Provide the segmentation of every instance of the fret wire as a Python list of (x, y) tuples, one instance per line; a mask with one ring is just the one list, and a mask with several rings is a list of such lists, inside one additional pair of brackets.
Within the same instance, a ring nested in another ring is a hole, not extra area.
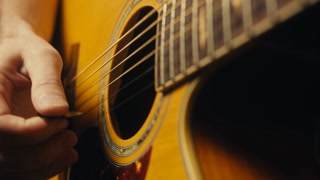
[[(163, 38), (166, 36), (162, 35), (162, 41), (166, 43), (162, 43), (161, 42), (162, 46), (164, 44), (164, 48), (166, 46), (167, 42), (167, 40)], [(168, 26), (164, 25), (162, 29), (162, 31), (166, 32), (170, 27), (171, 26)], [(187, 13), (185, 14), (189, 14), (192, 13), (192, 9), (190, 8), (189, 8), (185, 11)], [(166, 82), (165, 74), (163, 72), (162, 75), (164, 77), (162, 82), (162, 85), (165, 81)], [(166, 14), (168, 10), (167, 11), (168, 7), (167, 5), (166, 7), (163, 8), (166, 8), (163, 14)], [(160, 60), (160, 64), (161, 66), (161, 62), (162, 62), (162, 66), (164, 69), (164, 61), (163, 61)], [(165, 20), (163, 23), (162, 21), (162, 24), (166, 24)], [(176, 16), (175, 20), (179, 19)], [(190, 29), (191, 31), (191, 28), (187, 28), (188, 30)], [(164, 54), (164, 52), (161, 53)], [(98, 82), (100, 80), (99, 78)], [(188, 25), (190, 25), (189, 23)], [(185, 27), (184, 25), (183, 27)], [(183, 50), (185, 50), (184, 48)]]
[(242, 7), (243, 9), (243, 19), (244, 27), (245, 31), (251, 35), (251, 29), (253, 24), (252, 13), (252, 7), (251, 0), (243, 0), (243, 2), (244, 2)]
[[(68, 81), (73, 81), (78, 78), (78, 75), (79, 77), (82, 73), (82, 71), (75, 76), (75, 77)], [(107, 50), (100, 55), (102, 56), (98, 56), (100, 57), (96, 59), (99, 59), (101, 57), (112, 48), (110, 47), (111, 48)], [(117, 43), (116, 41), (116, 43), (112, 45), (112, 47), (116, 45)], [(86, 67), (83, 71), (87, 70), (87, 69)], [(165, 5), (164, 3), (164, 6), (162, 6), (163, 9)], [(244, 16), (247, 17), (251, 17), (249, 16)], [(243, 12), (247, 12), (249, 11), (245, 11)], [(184, 1), (181, 2), (184, 3)], [(245, 1), (247, 0), (242, 0)], [(249, 24), (251, 23), (247, 23), (248, 24)], [(248, 2), (247, 4), (249, 4)], [(249, 25), (245, 25), (247, 26)], [(211, 32), (213, 32), (212, 30)], [(182, 42), (181, 44), (183, 44)], [(183, 57), (182, 55), (181, 57)], [(208, 0), (208, 1), (209, 1), (210, 0)], [(310, 1), (311, 3), (311, 0)], [(251, 3), (251, 2), (250, 1), (250, 3)], [(160, 8), (159, 7), (159, 9), (160, 9)], [(150, 12), (150, 14), (151, 14), (151, 13)], [(182, 19), (182, 18), (181, 17), (181, 19)], [(245, 19), (245, 18), (244, 17), (244, 19)], [(139, 23), (140, 23), (140, 22), (139, 21)], [(135, 25), (135, 27), (136, 27), (136, 26)], [(251, 27), (251, 26), (250, 25), (250, 27)], [(211, 38), (211, 40), (212, 40), (212, 39)], [(210, 41), (209, 40), (209, 42), (210, 42)], [(181, 47), (181, 49), (182, 49), (182, 48)], [(94, 62), (95, 62), (95, 61), (94, 60)], [(90, 66), (90, 65), (89, 64), (89, 66)], [(245, 23), (245, 24), (246, 24), (246, 23)]]
[[(185, 30), (187, 31), (192, 29), (193, 28), (191, 24), (189, 24), (185, 26)], [(180, 38), (180, 33), (175, 33), (173, 39), (174, 37), (174, 41), (176, 38)], [(166, 46), (167, 45), (171, 42), (169, 41), (166, 41), (164, 42)]]
[(230, 0), (223, 0), (222, 3), (222, 11), (223, 17), (222, 15), (223, 23), (223, 28), (224, 34), (223, 32), (224, 38), (224, 42), (227, 44), (231, 43), (232, 34), (231, 29), (231, 22), (230, 11), (231, 13), (230, 8)]
[(160, 63), (160, 84), (164, 84), (165, 82), (165, 77), (164, 72), (165, 74), (164, 70), (165, 68), (164, 59), (164, 52), (165, 46), (164, 48), (165, 36), (165, 31), (166, 27), (165, 23), (166, 18), (167, 4), (164, 4), (163, 9), (162, 25), (161, 38), (161, 47), (160, 51), (161, 53), (160, 58), (161, 56)]
[[(187, 26), (189, 27), (185, 29), (191, 28), (191, 26)], [(178, 32), (177, 35), (178, 37)], [(158, 36), (158, 35), (157, 34), (157, 36)], [(183, 56), (182, 55), (182, 57), (183, 57)]]
[[(155, 50), (151, 52), (136, 64), (134, 66), (136, 67), (140, 64), (148, 59), (151, 55), (155, 54), (156, 51)], [(103, 87), (102, 89), (104, 89), (108, 88), (111, 84), (115, 83), (118, 79), (122, 77), (130, 71), (130, 70), (125, 71), (127, 72), (122, 73), (119, 77)], [(188, 24), (185, 29), (187, 31), (191, 29), (192, 29), (192, 25), (190, 24)], [(145, 43), (148, 44), (149, 44), (149, 41), (151, 41), (155, 40), (157, 36), (155, 36), (147, 42)], [(179, 38), (179, 34), (177, 33), (175, 34), (174, 35), (174, 39), (175, 39)], [(95, 95), (90, 98), (85, 100), (84, 102), (88, 102), (89, 100), (95, 96)], [(164, 44), (164, 45), (168, 45), (169, 43), (169, 41), (165, 41)], [(99, 90), (96, 94), (96, 95), (100, 93), (98, 92), (102, 92), (102, 90)], [(108, 72), (104, 77), (105, 76), (111, 72)], [(133, 67), (130, 68), (132, 69), (135, 67), (131, 68)], [(111, 71), (114, 70), (113, 68)], [(82, 104), (84, 104), (83, 102)]]
[(199, 33), (198, 26), (198, 0), (193, 0), (192, 11), (192, 26), (193, 28), (191, 30), (192, 36), (193, 40), (192, 38), (193, 54), (192, 52), (193, 58), (193, 63), (197, 63), (199, 60), (199, 53), (198, 49), (199, 43), (198, 45), (199, 40), (199, 36), (198, 31)]
[[(95, 71), (93, 72), (83, 80), (79, 83), (77, 83), (77, 86), (80, 86), (81, 85), (94, 74), (101, 68), (111, 61), (113, 58), (114, 57), (122, 51), (123, 49), (120, 50), (120, 51), (116, 53), (113, 57), (109, 59)], [(161, 29), (164, 29), (164, 33), (168, 28), (169, 30), (169, 27), (165, 25), (163, 26), (165, 27)], [(166, 12), (168, 8), (168, 6), (167, 6), (163, 8), (166, 8), (166, 11), (162, 14), (164, 14), (168, 13)], [(162, 37), (162, 41), (167, 41), (163, 39), (166, 37), (163, 34)], [(189, 8), (187, 11), (188, 15), (192, 9)], [(133, 41), (129, 42), (126, 46), (129, 46), (132, 42)], [(163, 82), (162, 80), (163, 84), (165, 81), (165, 77), (163, 77)], [(162, 65), (162, 67), (164, 68), (165, 66), (161, 64), (161, 62), (160, 63), (160, 67)], [(164, 20), (163, 24), (167, 23)], [(148, 28), (143, 31), (146, 31), (150, 28)], [(150, 25), (151, 28), (154, 25)], [(139, 37), (135, 37), (136, 40)], [(165, 74), (162, 74), (162, 76), (165, 76)], [(72, 92), (75, 89), (71, 89)], [(163, 50), (163, 48), (160, 49)], [(164, 54), (164, 52), (161, 53)], [(165, 43), (160, 43), (163, 44)], [(166, 3), (165, 5), (167, 5)], [(164, 59), (163, 57), (162, 59)], [(160, 62), (161, 60), (160, 58)], [(162, 61), (163, 62), (164, 63), (164, 61)], [(161, 72), (160, 73), (161, 75)]]
[[(152, 41), (159, 38), (156, 38), (157, 36), (159, 37), (159, 35), (157, 35), (152, 38), (139, 48), (122, 61), (119, 65), (123, 63), (127, 60), (133, 55), (137, 52), (138, 52), (140, 48), (142, 48), (147, 44), (148, 44)], [(96, 84), (100, 81), (107, 75), (114, 70), (117, 66), (116, 66), (108, 72), (108, 73), (101, 77), (92, 84), (90, 85)], [(192, 24), (190, 24), (183, 26), (185, 27), (185, 31), (191, 30), (192, 28)], [(189, 8), (185, 10), (187, 16), (188, 15), (192, 13), (192, 8)], [(166, 39), (166, 40), (163, 41), (164, 46), (168, 45), (170, 41)], [(170, 25), (166, 25), (164, 30), (162, 31), (166, 32), (170, 27)], [(177, 33), (175, 34), (174, 35), (174, 39), (175, 41), (178, 37), (179, 39), (179, 34)], [(87, 91), (85, 91), (81, 93), (77, 95), (80, 96), (86, 92)], [(205, 4), (206, 3), (202, 3), (201, 5)], [(164, 83), (166, 82), (164, 79)], [(174, 19), (176, 20), (179, 18)], [(160, 22), (159, 19), (158, 22)], [(145, 29), (146, 30), (150, 28)], [(111, 57), (110, 61), (112, 59)], [(168, 10), (168, 5), (167, 8)], [(152, 26), (154, 25), (149, 25)]]
[(181, 61), (180, 59), (181, 64), (180, 64), (182, 72), (184, 72), (186, 69), (186, 65), (185, 48), (185, 31), (185, 27), (186, 5), (186, 1), (184, 0), (182, 0), (181, 4), (181, 8), (180, 25), (180, 55)]
[(169, 65), (170, 76), (168, 76), (172, 79), (173, 78), (175, 73), (174, 72), (175, 65), (174, 64), (174, 36), (173, 38), (174, 32), (175, 16), (176, 0), (173, 0), (172, 3), (171, 14), (170, 29), (170, 33), (169, 42), (170, 40), (169, 47), (170, 45), (169, 59), (170, 67)]
[[(188, 9), (188, 13), (189, 11), (191, 9)], [(163, 42), (162, 44), (164, 44)], [(163, 28), (162, 27), (162, 29), (163, 29)], [(165, 40), (164, 39), (164, 41), (165, 41)], [(183, 56), (182, 55), (182, 57), (183, 57)], [(163, 82), (164, 82), (164, 81), (163, 80)]]

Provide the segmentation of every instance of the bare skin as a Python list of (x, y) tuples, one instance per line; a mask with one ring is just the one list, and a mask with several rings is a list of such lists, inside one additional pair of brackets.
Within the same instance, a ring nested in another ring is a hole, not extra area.
[(65, 129), (68, 123), (66, 119), (52, 118), (48, 119), (38, 116), (37, 113), (47, 116), (63, 116), (68, 110), (68, 106), (60, 79), (63, 64), (60, 55), (48, 42), (50, 41), (54, 24), (55, 14), (57, 4), (57, 0), (0, 0), (0, 103), (0, 179), (43, 179), (51, 177), (77, 161), (78, 155), (73, 147), (77, 142), (77, 136), (72, 132)]

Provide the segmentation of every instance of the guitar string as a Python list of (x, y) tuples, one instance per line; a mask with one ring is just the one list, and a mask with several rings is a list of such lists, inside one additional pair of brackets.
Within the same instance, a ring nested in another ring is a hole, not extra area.
[[(88, 91), (92, 88), (93, 88), (93, 85), (95, 85), (105, 78), (105, 77), (113, 71), (119, 66), (127, 61), (128, 61), (132, 54), (131, 54), (121, 62), (115, 67), (106, 73), (101, 77), (93, 83), (91, 84), (90, 85), (89, 89), (86, 89), (86, 90), (78, 94), (75, 99), (78, 99)], [(147, 45), (148, 45), (158, 37), (159, 36), (153, 36), (150, 40), (143, 44), (145, 45), (142, 46)], [(109, 86), (115, 82), (116, 81), (113, 81), (100, 89), (99, 92), (103, 91), (103, 90), (108, 88), (108, 86)], [(190, 30), (192, 27), (190, 23), (189, 26), (186, 26), (186, 30)], [(121, 74), (118, 78), (118, 79), (120, 78), (129, 72), (129, 71), (126, 72)], [(178, 32), (174, 35), (174, 39), (177, 39), (179, 36)], [(137, 49), (133, 54), (138, 53), (141, 48), (141, 47)], [(84, 101), (87, 101), (92, 98), (94, 98), (97, 94), (96, 92), (95, 95), (91, 97)], [(170, 41), (165, 41), (164, 43), (166, 46), (169, 42)], [(169, 26), (167, 26), (166, 29), (167, 31), (169, 28)], [(155, 53), (154, 51), (152, 55), (156, 54)], [(150, 56), (152, 54), (150, 54), (146, 56)], [(145, 57), (144, 60), (147, 60)], [(141, 64), (142, 62), (138, 63)], [(176, 21), (175, 23), (177, 23)]]
[[(112, 97), (113, 97), (119, 93), (120, 92), (124, 90), (134, 83), (135, 82), (137, 82), (141, 77), (146, 75), (152, 72), (153, 69), (154, 71), (154, 67), (153, 66), (147, 69), (143, 72), (137, 76), (118, 90), (109, 95), (109, 98), (105, 100), (107, 100)], [(78, 110), (79, 109), (81, 108), (88, 102), (92, 99), (96, 97), (97, 96), (102, 95), (99, 93), (101, 93), (107, 88), (102, 88), (94, 94), (95, 95), (87, 99), (81, 103), (77, 105)]]
[[(116, 92), (115, 92), (105, 99), (97, 104), (94, 105), (94, 106), (87, 108), (88, 109), (84, 112), (82, 112), (82, 116), (80, 117), (79, 118), (79, 119), (83, 119), (85, 116), (87, 114), (96, 108), (100, 107), (101, 106), (111, 98), (117, 94), (119, 92), (123, 90), (128, 87), (124, 87), (118, 90), (120, 91)], [(153, 68), (151, 68), (147, 70), (142, 74), (144, 75), (148, 73), (152, 72)], [(152, 87), (154, 84), (154, 82), (153, 82), (149, 84), (148, 83), (148, 88), (152, 88)], [(116, 108), (112, 108), (109, 110), (113, 110)], [(85, 105), (85, 104), (84, 102), (81, 106)], [(143, 88), (143, 90), (146, 90), (146, 88)], [(132, 95), (131, 99), (134, 98)], [(129, 86), (129, 84), (125, 85), (128, 86)], [(123, 102), (120, 103), (123, 104)], [(140, 94), (143, 92), (139, 93)], [(107, 112), (109, 112), (108, 110)]]
[[(114, 96), (121, 91), (122, 91), (129, 86), (129, 85), (127, 86), (122, 88), (112, 94), (107, 98), (105, 99), (101, 102), (97, 104), (94, 104), (94, 106), (87, 108), (85, 112), (83, 112), (83, 116), (78, 118), (84, 118), (86, 114), (102, 105), (106, 102), (112, 97)], [(106, 85), (98, 91), (100, 92), (95, 94), (94, 96), (89, 98), (83, 102), (81, 104), (77, 109), (79, 109), (83, 107), (86, 103), (95, 97), (100, 95), (99, 93), (103, 91), (108, 88), (111, 84), (120, 79), (123, 76), (119, 77), (113, 81)], [(134, 82), (132, 81), (136, 81), (148, 72), (153, 70), (154, 69), (153, 65), (150, 69), (147, 70), (143, 73), (139, 75), (140, 76), (136, 78), (138, 79), (135, 79), (129, 82), (131, 84)], [(144, 58), (143, 59), (142, 61), (144, 62), (145, 61), (153, 55), (155, 55), (155, 51), (152, 51), (151, 54), (150, 54)], [(130, 69), (124, 73), (123, 74), (129, 73), (128, 72), (133, 69)], [(135, 64), (137, 65), (131, 68), (134, 68), (139, 65)], [(154, 85), (154, 82), (150, 83), (150, 84)], [(116, 108), (113, 108), (109, 110), (113, 110)], [(123, 102), (118, 103), (121, 104), (123, 104)], [(142, 63), (141, 61), (139, 64)], [(191, 28), (191, 27), (192, 26), (188, 27)], [(118, 107), (117, 104), (116, 107)], [(178, 37), (177, 35), (176, 37)], [(108, 110), (107, 112), (109, 112)]]
[[(118, 80), (123, 76), (129, 72), (143, 62), (156, 53), (155, 52), (154, 50), (153, 52), (147, 55), (142, 61), (131, 68), (124, 73), (119, 76), (121, 77), (119, 77), (98, 91), (100, 92), (108, 88), (110, 85), (111, 84)], [(109, 99), (105, 99), (104, 101), (96, 105), (87, 111), (83, 113), (86, 114), (92, 110), (103, 104), (104, 102), (108, 100)], [(189, 8), (185, 11), (189, 13), (185, 15), (190, 15), (188, 14), (192, 13), (192, 7)], [(89, 98), (90, 99), (85, 100), (85, 102), (81, 103), (81, 107), (82, 106), (92, 98), (93, 98), (97, 95), (94, 96)], [(222, 4), (220, 7), (215, 9), (215, 11), (213, 11), (213, 13), (223, 8)], [(191, 24), (188, 24), (190, 25), (186, 27), (186, 30), (188, 30), (192, 28)], [(174, 38), (175, 38), (179, 37), (179, 33), (176, 33)], [(175, 20), (175, 23), (177, 23), (180, 21), (176, 21), (176, 19), (180, 18), (181, 17), (176, 17)], [(169, 25), (164, 28), (168, 29), (169, 27)], [(166, 41), (164, 42), (167, 44), (170, 42)], [(117, 94), (120, 90), (114, 93), (115, 94)], [(206, 3), (205, 2), (200, 5), (198, 6), (200, 6)], [(161, 36), (159, 35), (155, 37), (154, 38)], [(125, 87), (121, 89), (122, 90), (127, 87)], [(171, 11), (168, 11), (168, 15), (170, 12)], [(154, 84), (154, 82), (151, 83)], [(122, 104), (122, 102), (119, 103)], [(113, 110), (115, 109), (114, 107)], [(104, 56), (103, 54), (102, 56)], [(134, 81), (136, 81), (135, 79)], [(180, 4), (181, 6), (181, 3)]]
[[(126, 46), (121, 49), (114, 55), (108, 59), (100, 66), (90, 74), (87, 76), (80, 82), (78, 82), (76, 86), (67, 90), (67, 93), (72, 93), (76, 89), (82, 85), (86, 82), (93, 76), (97, 73), (109, 63), (118, 55), (123, 51), (130, 45), (140, 37), (145, 33), (156, 25), (158, 25), (156, 24), (162, 20), (160, 19), (158, 19), (158, 20), (151, 24), (141, 33), (135, 38), (129, 42)], [(94, 85), (105, 78), (110, 72), (102, 76), (93, 83), (90, 85)], [(186, 10), (187, 14), (185, 15), (188, 15), (192, 13), (192, 9), (190, 8)], [(145, 46), (149, 45), (148, 41), (139, 48), (141, 49), (145, 47)], [(174, 21), (176, 22), (174, 23), (178, 23), (180, 22), (176, 20), (181, 17), (176, 17)], [(131, 56), (132, 56), (140, 51), (137, 50), (130, 55)], [(77, 94), (80, 96), (86, 92), (81, 92)], [(170, 27), (171, 26), (167, 25), (165, 30), (168, 30)], [(127, 58), (122, 61), (125, 61), (130, 58)], [(116, 67), (111, 70), (109, 71), (113, 71)], [(158, 37), (154, 37), (152, 38), (156, 38)], [(125, 62), (121, 62), (121, 64), (123, 63)], [(170, 12), (167, 14), (168, 15)]]
[[(75, 89), (77, 89), (86, 82), (93, 76), (97, 73), (103, 68), (107, 65), (114, 59), (122, 52), (125, 50), (137, 40), (142, 36), (145, 34), (139, 34), (141, 35), (136, 36), (133, 40), (128, 43), (121, 49), (115, 53), (116, 54), (106, 60), (106, 62), (105, 62), (95, 70), (83, 79), (81, 82), (77, 83), (77, 85), (69, 90), (68, 89), (68, 93), (70, 93), (74, 92)], [(105, 78), (109, 73), (122, 64), (128, 59), (137, 53), (142, 49), (151, 43), (151, 39), (155, 40), (155, 37), (153, 37), (150, 39), (142, 45), (136, 50), (130, 54), (127, 58), (123, 59), (117, 66), (110, 70), (110, 72), (109, 72), (98, 79), (93, 83), (91, 84), (93, 85), (97, 83), (101, 80)], [(154, 23), (144, 30), (145, 33), (148, 32), (154, 26), (158, 24)], [(79, 93), (82, 94), (83, 92)]]
[[(103, 88), (98, 91), (100, 92), (104, 90), (104, 89), (109, 88), (107, 87), (111, 85), (109, 84), (111, 84), (122, 77), (123, 76), (119, 77), (120, 78), (114, 80), (114, 81), (107, 85)], [(98, 106), (102, 104), (103, 104), (103, 102), (101, 103), (100, 103), (97, 105), (91, 108), (90, 107), (90, 112), (93, 108), (94, 109)], [(192, 28), (191, 24), (190, 26), (189, 26), (185, 29), (188, 30)], [(91, 97), (90, 99), (86, 100), (86, 102), (90, 100), (92, 98), (93, 98), (95, 97)], [(178, 36), (178, 34), (176, 34), (175, 37), (176, 39)], [(126, 72), (123, 74), (123, 75), (129, 72), (130, 70)], [(152, 52), (153, 53), (152, 55), (156, 54), (154, 53), (156, 52)], [(105, 99), (107, 100), (104, 100), (104, 102), (106, 101), (109, 99)], [(82, 104), (81, 106), (85, 103), (80, 103)], [(148, 58), (145, 58), (146, 61)], [(166, 42), (166, 44), (168, 43), (170, 42)], [(117, 93), (119, 92), (115, 92), (115, 94)], [(132, 70), (134, 68), (133, 66)], [(150, 53), (149, 55), (151, 55)]]
[[(152, 28), (152, 27), (158, 25), (156, 24), (162, 20), (160, 19), (158, 19), (151, 24), (142, 32), (136, 37), (129, 42), (121, 49), (115, 54), (104, 62), (104, 63), (95, 70), (92, 72), (81, 81), (77, 83), (76, 87), (71, 88), (68, 93), (70, 93), (72, 92), (84, 83), (91, 77), (110, 62), (113, 59), (123, 51), (137, 40), (146, 32)], [(82, 74), (86, 71), (97, 62), (113, 48), (119, 43), (127, 36), (129, 36), (131, 32), (148, 19), (152, 17), (152, 16), (158, 11), (154, 10), (149, 13), (134, 26), (127, 32), (109, 48), (100, 55), (94, 61), (94, 63), (90, 63), (86, 68), (77, 75), (74, 77), (72, 82), (79, 78), (81, 74)]]
[[(113, 108), (109, 108), (105, 113), (110, 113), (108, 112), (113, 111), (121, 105), (130, 100), (131, 99), (132, 99), (145, 91), (150, 88), (153, 88), (154, 84), (155, 83), (149, 83), (148, 85), (144, 86), (145, 87), (135, 93), (131, 96), (125, 100), (119, 103), (114, 107)], [(106, 99), (101, 102), (100, 102), (95, 106), (89, 108), (83, 113), (82, 114), (80, 117), (77, 117), (78, 122), (79, 121), (83, 119), (85, 119), (86, 115), (89, 115), (90, 112), (99, 107), (103, 105), (104, 104), (106, 104), (104, 103), (110, 99), (108, 98)], [(97, 119), (94, 120), (99, 120), (99, 115)]]
[[(97, 62), (105, 55), (109, 52), (120, 42), (126, 37), (130, 35), (133, 31), (147, 19), (149, 18), (162, 8), (164, 8), (161, 6), (156, 9), (154, 9), (151, 11), (140, 20), (130, 29), (123, 35), (118, 39), (108, 48), (103, 52), (88, 65), (84, 68), (77, 74), (67, 82), (67, 84), (71, 84), (75, 82), (78, 78)], [(181, 6), (182, 1), (179, 2), (181, 3), (177, 3), (175, 9), (173, 10), (175, 10)], [(207, 2), (202, 2), (199, 6), (200, 6), (206, 3)], [(172, 12), (170, 11), (164, 15), (167, 15)], [(186, 10), (191, 10), (191, 8), (190, 8)], [(181, 17), (177, 17), (175, 18), (179, 18)], [(98, 68), (102, 68), (104, 67), (100, 67)], [(160, 18), (159, 21), (161, 20)], [(81, 84), (83, 83), (82, 81)], [(130, 41), (129, 43), (131, 43)], [(78, 83), (79, 85), (79, 82)]]
[(151, 88), (153, 88), (154, 83), (152, 82), (145, 86), (141, 89), (132, 95), (126, 98), (126, 99), (112, 107), (113, 108), (108, 109), (107, 113), (108, 112), (112, 111), (119, 107), (123, 104), (124, 104), (135, 97), (144, 92), (148, 89)]
[[(109, 97), (112, 97), (116, 95), (120, 92), (127, 88), (135, 82), (136, 82), (141, 78), (149, 73), (151, 73), (154, 68), (154, 66), (153, 66), (151, 67), (150, 67), (143, 72), (141, 73), (132, 80), (118, 90), (109, 95)], [(88, 102), (92, 99), (96, 97), (97, 96), (102, 95), (99, 93), (101, 93), (108, 88), (111, 84), (115, 82), (116, 81), (113, 81), (98, 90), (94, 95), (89, 98), (88, 98), (82, 102), (78, 104), (77, 108), (79, 109)]]
[[(153, 51), (146, 56), (133, 66), (129, 69), (126, 71), (125, 72), (127, 73), (137, 66), (145, 61), (151, 57), (155, 54), (155, 51)], [(106, 86), (108, 87), (116, 81), (120, 79), (123, 76), (119, 77), (118, 77), (114, 80), (108, 84)], [(89, 108), (92, 109), (93, 109), (98, 106), (102, 104), (97, 104), (96, 106), (95, 104), (93, 108)], [(102, 88), (101, 91), (105, 90), (106, 89), (108, 88)], [(88, 101), (93, 98), (95, 97), (91, 97), (91, 98), (86, 101)], [(115, 94), (116, 94), (120, 91), (116, 91)], [(88, 112), (81, 112), (85, 114)], [(109, 100), (107, 99), (103, 101), (106, 102), (106, 100)], [(153, 81), (152, 83), (154, 83)], [(84, 105), (83, 103), (82, 105)], [(78, 107), (77, 109), (79, 109)]]
[(130, 33), (131, 33), (147, 19), (149, 18), (155, 13), (163, 7), (161, 6), (160, 6), (156, 9), (154, 9), (151, 11), (140, 20), (131, 28), (124, 34), (112, 44), (88, 65), (84, 68), (81, 71), (68, 81), (68, 84), (72, 84), (74, 82), (85, 72), (91, 67), (105, 55), (109, 52), (121, 41), (126, 37), (130, 35)]

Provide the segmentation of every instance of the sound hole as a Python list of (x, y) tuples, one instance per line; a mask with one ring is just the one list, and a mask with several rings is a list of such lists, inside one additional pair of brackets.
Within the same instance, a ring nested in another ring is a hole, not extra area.
[[(154, 84), (154, 58), (156, 26), (154, 22), (157, 18), (157, 14), (153, 12), (152, 16), (146, 15), (153, 9), (149, 7), (144, 7), (133, 16), (132, 16), (122, 33), (121, 37), (119, 37), (120, 41), (115, 52), (115, 57), (112, 64), (112, 71), (110, 75), (109, 101), (110, 105), (109, 111), (112, 118), (113, 127), (119, 136), (124, 139), (127, 139), (133, 136), (141, 128), (147, 117), (151, 108), (155, 97)], [(131, 29), (137, 24), (140, 24), (132, 31)], [(142, 21), (141, 19), (145, 17), (148, 17)]]
[(320, 88), (319, 80), (320, 74), (320, 47), (319, 43), (320, 37), (320, 25), (308, 20), (319, 17), (319, 7), (316, 11), (311, 11), (300, 16), (257, 40), (250, 49), (223, 65), (214, 72), (199, 91), (191, 112), (192, 122), (191, 126), (196, 152), (202, 172), (206, 178), (221, 177), (217, 179), (307, 179), (311, 180), (319, 179), (319, 150)]

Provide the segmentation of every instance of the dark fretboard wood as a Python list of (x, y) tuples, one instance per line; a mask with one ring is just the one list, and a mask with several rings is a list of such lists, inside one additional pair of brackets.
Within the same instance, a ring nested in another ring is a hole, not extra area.
[(158, 38), (156, 62), (156, 90), (161, 91), (188, 77), (191, 74), (211, 63), (216, 59), (221, 57), (232, 50), (248, 42), (253, 36), (257, 36), (270, 29), (278, 23), (285, 20), (302, 11), (307, 4), (317, 3), (319, 0), (172, 0), (165, 3), (159, 14), (158, 34), (160, 35)]

